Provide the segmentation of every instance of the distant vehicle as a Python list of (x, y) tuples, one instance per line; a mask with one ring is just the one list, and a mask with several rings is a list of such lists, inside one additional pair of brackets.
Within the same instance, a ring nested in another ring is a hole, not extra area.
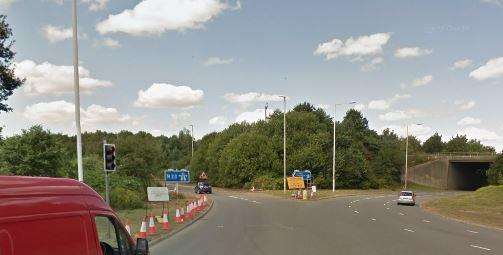
[(209, 184), (208, 182), (198, 182), (194, 189), (196, 194), (211, 194), (212, 192), (212, 188)]
[(43, 254), (59, 255), (78, 254), (101, 255), (118, 255), (149, 254), (147, 239), (137, 239), (136, 246), (133, 240), (119, 220), (114, 211), (106, 204), (101, 196), (88, 186), (75, 180), (62, 178), (0, 176), (0, 255), (20, 255)]
[(401, 191), (398, 198), (397, 203), (399, 205), (403, 204), (408, 205), (415, 205), (416, 201), (416, 196), (414, 192), (412, 191)]

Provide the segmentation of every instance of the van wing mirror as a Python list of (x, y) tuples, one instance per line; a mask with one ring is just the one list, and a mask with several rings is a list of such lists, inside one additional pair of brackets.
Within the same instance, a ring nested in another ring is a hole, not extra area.
[(135, 255), (149, 255), (149, 248), (148, 241), (147, 239), (139, 238), (138, 238), (136, 242), (136, 244)]

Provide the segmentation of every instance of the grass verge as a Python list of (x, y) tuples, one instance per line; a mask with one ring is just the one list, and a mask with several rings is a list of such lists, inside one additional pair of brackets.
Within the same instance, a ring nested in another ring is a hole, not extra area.
[(422, 203), (423, 208), (432, 212), (459, 220), (492, 227), (503, 229), (503, 185), (491, 186), (481, 188), (473, 192), (452, 197), (444, 197)]
[[(336, 189), (334, 193), (332, 190), (322, 189), (323, 190), (317, 190), (316, 198), (315, 196), (314, 200), (342, 197), (355, 196), (378, 195), (383, 195), (394, 194), (396, 191), (382, 189), (372, 190), (347, 189)], [(268, 190), (263, 193), (283, 198), (288, 199), (292, 197), (292, 194), (296, 191), (289, 190), (285, 193), (281, 190)]]

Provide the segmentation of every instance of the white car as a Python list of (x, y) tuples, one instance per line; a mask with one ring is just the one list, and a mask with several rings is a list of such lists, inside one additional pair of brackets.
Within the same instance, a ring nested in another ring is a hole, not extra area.
[(414, 192), (412, 191), (401, 191), (398, 198), (397, 203), (399, 205), (403, 204), (410, 205), (415, 205), (416, 201), (416, 196)]

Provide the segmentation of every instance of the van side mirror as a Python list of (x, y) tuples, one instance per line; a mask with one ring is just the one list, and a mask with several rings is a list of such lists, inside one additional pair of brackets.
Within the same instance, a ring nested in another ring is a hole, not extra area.
[(147, 239), (139, 238), (138, 238), (136, 242), (136, 244), (135, 255), (149, 255), (149, 250), (148, 241)]

